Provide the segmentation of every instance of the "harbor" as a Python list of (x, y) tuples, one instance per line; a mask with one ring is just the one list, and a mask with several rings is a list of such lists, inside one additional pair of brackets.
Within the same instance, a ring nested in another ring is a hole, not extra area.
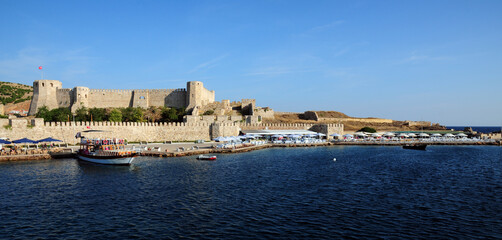
[[(357, 140), (349, 141), (339, 140), (341, 141), (335, 141), (312, 143), (286, 143), (262, 142), (259, 144), (246, 143), (238, 144), (227, 144), (226, 147), (217, 147), (223, 145), (217, 142), (201, 143), (149, 143), (133, 144), (127, 145), (128, 149), (137, 151), (139, 156), (166, 157), (164, 158), (191, 156), (205, 154), (234, 154), (253, 151), (270, 148), (320, 147), (333, 146), (402, 146), (410, 144), (444, 145), (461, 146), (481, 146), (485, 145), (496, 146), (502, 146), (500, 141), (490, 140), (464, 141), (415, 141), (411, 140), (393, 141)], [(34, 149), (9, 153), (3, 153), (0, 157), (0, 162), (11, 161), (22, 161), (76, 158), (76, 152), (80, 146), (64, 146), (62, 147), (55, 147), (49, 150)]]

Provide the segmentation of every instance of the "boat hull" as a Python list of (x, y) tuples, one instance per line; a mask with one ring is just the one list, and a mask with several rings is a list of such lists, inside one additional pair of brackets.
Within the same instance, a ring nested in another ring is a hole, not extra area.
[(88, 156), (80, 154), (77, 154), (77, 157), (81, 160), (94, 163), (108, 165), (130, 165), (134, 159), (135, 156), (122, 157), (118, 158), (103, 158), (92, 156)]
[(421, 150), (426, 150), (427, 145), (425, 144), (418, 144), (414, 145), (404, 145), (403, 148), (404, 149)]
[(199, 160), (212, 161), (216, 160), (216, 156), (198, 156), (197, 159)]

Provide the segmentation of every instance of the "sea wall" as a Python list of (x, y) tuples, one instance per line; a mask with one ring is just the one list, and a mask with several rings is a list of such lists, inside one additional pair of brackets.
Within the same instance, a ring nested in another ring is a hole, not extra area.
[(343, 125), (339, 124), (249, 124), (238, 122), (231, 122), (209, 123), (205, 122), (189, 123), (150, 123), (144, 122), (140, 123), (134, 122), (44, 122), (43, 119), (37, 118), (29, 120), (22, 118), (20, 119), (0, 119), (0, 137), (6, 137), (12, 140), (18, 139), (26, 137), (35, 140), (51, 137), (73, 144), (77, 143), (75, 136), (77, 132), (82, 132), (86, 130), (102, 130), (103, 132), (84, 133), (83, 135), (94, 138), (103, 138), (107, 137), (124, 138), (131, 142), (146, 141), (152, 142), (173, 141), (189, 141), (202, 139), (207, 141), (219, 136), (233, 136), (238, 135), (241, 130), (262, 129), (299, 129), (310, 130), (323, 133), (329, 135), (333, 133), (343, 134)]

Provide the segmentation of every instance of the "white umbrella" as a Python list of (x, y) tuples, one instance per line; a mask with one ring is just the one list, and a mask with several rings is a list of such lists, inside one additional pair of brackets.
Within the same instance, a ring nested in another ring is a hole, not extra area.
[(360, 136), (364, 136), (362, 137), (368, 136), (363, 132), (358, 132), (353, 135)]
[(350, 134), (346, 134), (342, 136), (344, 137), (348, 137), (352, 138), (354, 136)]
[(450, 133), (448, 133), (443, 136), (445, 137), (454, 137), (454, 135)]
[(467, 137), (467, 135), (463, 133), (460, 133), (455, 136), (462, 137)]
[(386, 132), (388, 133), (383, 134), (383, 136), (389, 136), (390, 137), (395, 136), (395, 134), (390, 132)]
[(290, 138), (296, 138), (294, 139), (299, 138), (301, 137), (301, 136), (297, 134), (293, 134), (288, 136)]
[(381, 135), (377, 133), (372, 133), (371, 136), (374, 137), (380, 137)]
[(442, 135), (438, 133), (435, 133), (430, 136), (436, 137), (438, 137), (442, 136)]
[(277, 134), (270, 136), (273, 138), (280, 138), (284, 136)]
[(410, 137), (408, 135), (404, 133), (401, 133), (397, 136), (400, 137)]
[(411, 137), (416, 137), (416, 134), (412, 133), (409, 133), (408, 136)]
[(331, 136), (337, 137), (341, 135), (339, 134), (335, 133), (330, 135)]
[(225, 137), (221, 136), (219, 137), (218, 137), (214, 139), (213, 140), (218, 142), (226, 140), (225, 139)]
[(429, 137), (429, 134), (425, 133), (420, 133), (419, 136), (422, 137)]
[(320, 133), (315, 134), (318, 136), (326, 136), (326, 134)]

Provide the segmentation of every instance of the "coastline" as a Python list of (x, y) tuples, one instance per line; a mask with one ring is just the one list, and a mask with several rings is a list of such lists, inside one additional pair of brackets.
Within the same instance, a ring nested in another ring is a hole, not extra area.
[[(378, 142), (326, 142), (322, 143), (296, 144), (279, 144), (269, 143), (261, 145), (250, 146), (235, 148), (228, 148), (224, 149), (211, 147), (214, 144), (205, 144), (206, 148), (194, 149), (192, 148), (195, 146), (200, 146), (200, 144), (156, 144), (142, 145), (141, 147), (160, 145), (165, 148), (176, 149), (181, 148), (178, 146), (189, 146), (193, 149), (183, 151), (160, 151), (146, 150), (141, 152), (138, 156), (165, 157), (180, 157), (207, 154), (231, 154), (247, 152), (270, 148), (283, 148), (306, 147), (346, 146), (402, 146), (410, 143), (402, 142), (390, 142), (386, 143)], [(76, 158), (74, 152), (66, 152), (63, 154), (50, 154), (52, 153), (36, 154), (8, 155), (0, 156), (0, 162), (23, 161), (44, 160), (66, 158)], [(432, 145), (473, 146), (502, 146), (501, 142), (482, 142), (458, 143), (435, 142), (433, 143), (428, 143), (428, 145)]]

